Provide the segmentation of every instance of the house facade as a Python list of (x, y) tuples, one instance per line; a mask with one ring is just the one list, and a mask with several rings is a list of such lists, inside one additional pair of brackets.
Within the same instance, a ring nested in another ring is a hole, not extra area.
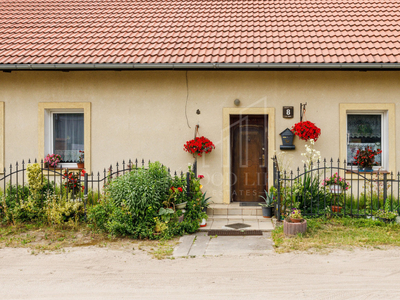
[[(198, 174), (204, 175), (203, 186), (214, 203), (257, 202), (264, 190), (272, 186), (273, 156), (281, 151), (281, 132), (300, 121), (300, 104), (306, 104), (303, 119), (315, 123), (323, 131), (314, 146), (324, 158), (351, 162), (355, 150), (365, 147), (382, 150), (376, 169), (396, 173), (400, 154), (400, 142), (396, 134), (400, 110), (398, 103), (400, 92), (400, 62), (397, 22), (393, 16), (399, 13), (399, 7), (389, 3), (381, 4), (378, 11), (373, 9), (375, 2), (367, 0), (368, 6), (346, 0), (344, 5), (282, 1), (283, 5), (260, 1), (205, 1), (180, 1), (168, 4), (161, 1), (156, 9), (147, 2), (135, 3), (118, 1), (116, 17), (106, 16), (113, 8), (100, 1), (93, 12), (90, 1), (66, 1), (63, 5), (57, 2), (49, 6), (39, 0), (29, 7), (0, 2), (3, 33), (0, 38), (0, 118), (0, 164), (2, 170), (17, 161), (44, 157), (52, 153), (61, 154), (64, 168), (76, 168), (80, 150), (85, 152), (85, 170), (96, 173), (118, 162), (139, 159), (159, 161), (173, 170), (185, 171), (194, 158), (183, 150), (184, 143), (196, 134), (209, 138), (217, 147), (210, 153), (198, 158)], [(292, 169), (301, 166), (305, 142), (294, 137), (295, 149), (286, 151), (293, 156)], [(35, 22), (30, 18), (33, 13), (32, 7), (42, 12)], [(72, 10), (76, 19), (73, 23), (67, 16)], [(211, 16), (220, 17), (210, 21), (204, 21)], [(361, 17), (366, 15), (368, 22), (361, 22)], [(350, 9), (352, 20), (346, 13)]]

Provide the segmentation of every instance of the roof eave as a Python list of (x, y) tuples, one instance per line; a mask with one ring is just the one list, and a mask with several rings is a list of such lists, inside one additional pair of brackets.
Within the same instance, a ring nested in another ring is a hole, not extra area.
[(396, 70), (400, 70), (400, 63), (346, 63), (342, 64), (328, 63), (157, 63), (147, 64), (129, 63), (125, 64), (113, 63), (103, 63), (101, 64), (0, 64), (0, 70), (7, 71), (45, 70), (49, 71), (90, 70)]

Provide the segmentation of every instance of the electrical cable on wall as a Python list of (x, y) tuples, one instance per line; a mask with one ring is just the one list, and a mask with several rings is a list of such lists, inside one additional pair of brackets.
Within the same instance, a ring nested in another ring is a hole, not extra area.
[(189, 94), (188, 85), (188, 71), (186, 71), (186, 84), (187, 94), (186, 98), (185, 111), (185, 115), (187, 122), (188, 127), (191, 128), (189, 124), (187, 113), (187, 106)]

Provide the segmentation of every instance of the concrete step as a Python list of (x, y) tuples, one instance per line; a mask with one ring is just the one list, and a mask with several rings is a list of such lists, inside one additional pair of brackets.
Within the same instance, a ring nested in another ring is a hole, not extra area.
[(240, 229), (239, 230), (260, 230), (264, 232), (268, 232), (273, 231), (274, 227), (271, 219), (265, 219), (267, 218), (259, 219), (252, 219), (232, 218), (234, 219), (209, 217), (206, 227), (200, 227), (199, 231), (220, 230), (238, 230), (226, 226), (230, 224), (242, 223), (248, 225), (248, 227)]
[(261, 206), (242, 206), (241, 207), (239, 203), (232, 203), (228, 204), (211, 204), (208, 208), (206, 213), (210, 216), (218, 215), (225, 216), (262, 216), (262, 210)]

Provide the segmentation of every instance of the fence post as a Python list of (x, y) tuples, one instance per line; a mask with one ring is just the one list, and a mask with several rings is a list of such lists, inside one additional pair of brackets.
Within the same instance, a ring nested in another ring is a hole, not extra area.
[(187, 197), (189, 200), (190, 192), (190, 174), (188, 171), (186, 174), (186, 178), (187, 190), (186, 188)]
[(281, 203), (280, 199), (281, 195), (280, 186), (280, 173), (278, 170), (277, 175), (277, 206), (277, 216), (276, 214), (277, 221), (280, 221), (281, 207)]
[[(383, 201), (384, 205), (386, 204), (387, 194), (387, 174), (385, 173), (383, 173), (383, 178), (384, 176), (383, 183)], [(378, 179), (379, 181), (379, 178)]]
[(87, 207), (88, 191), (88, 173), (85, 173), (84, 176), (84, 215), (86, 221), (87, 215)]
[(195, 157), (195, 160), (193, 166), (193, 172), (196, 178), (197, 178), (197, 157)]

